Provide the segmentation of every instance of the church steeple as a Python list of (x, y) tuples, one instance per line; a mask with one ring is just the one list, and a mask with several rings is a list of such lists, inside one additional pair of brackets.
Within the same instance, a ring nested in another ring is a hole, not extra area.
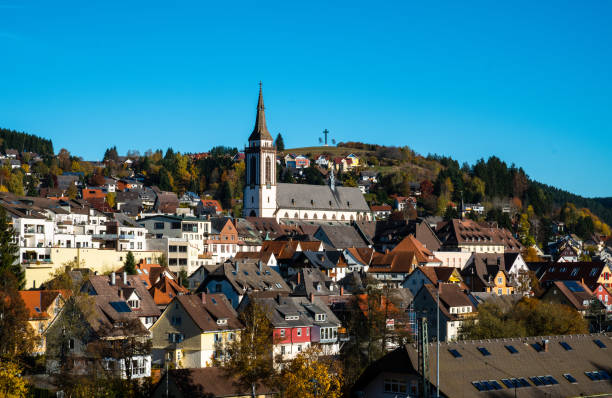
[(256, 120), (254, 128), (249, 138), (249, 141), (255, 141), (268, 140), (272, 141), (273, 139), (267, 128), (266, 124), (265, 115), (265, 110), (262, 92), (262, 84), (260, 81), (259, 86), (259, 95), (257, 109)]

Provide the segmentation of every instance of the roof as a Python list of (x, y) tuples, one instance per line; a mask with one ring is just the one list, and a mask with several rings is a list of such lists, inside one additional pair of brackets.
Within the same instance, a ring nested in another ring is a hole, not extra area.
[[(591, 381), (585, 373), (596, 370), (605, 370), (609, 373), (612, 366), (612, 357), (609, 352), (612, 342), (609, 335), (602, 334), (584, 335), (550, 336), (506, 339), (461, 341), (449, 343), (440, 342), (439, 361), (440, 394), (447, 397), (464, 396), (511, 397), (516, 393), (521, 397), (564, 396), (589, 396), (612, 392), (612, 386), (609, 381)], [(393, 372), (404, 374), (417, 374), (418, 364), (418, 351), (416, 346), (406, 345), (387, 355), (367, 369), (357, 382), (354, 391), (362, 389), (382, 371)], [(472, 382), (482, 380), (496, 380), (502, 390), (479, 392)], [(530, 377), (551, 375), (559, 384), (536, 387)], [(526, 378), (528, 387), (508, 388), (501, 379)], [(547, 352), (538, 352), (530, 345), (543, 342), (548, 339)], [(429, 355), (428, 369), (436, 369), (436, 355)], [(603, 349), (594, 344), (595, 339), (602, 341), (608, 348)], [(570, 383), (563, 375), (569, 373), (578, 383)], [(429, 343), (429, 353), (436, 352), (436, 343)], [(482, 355), (478, 347), (485, 348), (490, 355)], [(505, 346), (511, 346), (517, 350), (516, 354), (511, 353)], [(572, 349), (567, 350), (561, 346), (561, 342), (567, 343)], [(432, 376), (429, 382), (435, 385), (436, 377)], [(461, 357), (455, 357), (450, 350), (455, 350)]]
[[(169, 378), (172, 383), (178, 390), (182, 394), (181, 397), (209, 397), (213, 398), (220, 397), (236, 397), (249, 396), (252, 388), (239, 386), (237, 378), (227, 376), (222, 369), (214, 367), (207, 367), (208, 368), (172, 369), (169, 372)], [(257, 385), (257, 394), (277, 394), (279, 389), (263, 385)], [(156, 390), (162, 390), (163, 394), (157, 394), (157, 396), (165, 396), (166, 381), (163, 377), (156, 386)]]
[(564, 263), (549, 263), (542, 269), (538, 272), (541, 274), (540, 283), (543, 284), (559, 280), (566, 280), (583, 281), (592, 291), (597, 286), (597, 282), (601, 274), (606, 268), (606, 264), (602, 262), (566, 262)]
[(438, 236), (445, 246), (467, 245), (465, 244), (483, 246), (500, 245), (504, 246), (505, 251), (520, 251), (522, 246), (509, 230), (503, 228), (499, 228), (495, 225), (491, 223), (482, 223), (471, 220), (467, 220), (453, 219), (442, 226), (438, 231)]
[(29, 320), (44, 319), (50, 319), (53, 317), (47, 311), (51, 305), (58, 296), (63, 297), (64, 300), (70, 297), (70, 291), (66, 290), (32, 290), (28, 291), (18, 291), (25, 305), (29, 312)]
[(264, 291), (268, 290), (290, 292), (290, 289), (282, 277), (273, 269), (257, 260), (249, 259), (242, 259), (240, 260), (228, 261), (222, 264), (207, 276), (196, 292), (204, 291), (208, 283), (213, 280), (227, 280), (240, 295), (250, 290), (252, 291), (257, 290)]
[[(243, 327), (238, 319), (238, 315), (223, 293), (212, 294), (200, 293), (197, 295), (179, 295), (173, 299), (181, 305), (201, 331), (234, 330), (240, 329)], [(220, 319), (227, 319), (227, 324), (219, 325), (216, 321)]]
[(333, 211), (370, 212), (369, 206), (367, 204), (360, 189), (356, 187), (351, 187), (337, 186), (333, 189), (328, 185), (319, 185), (280, 183), (277, 186), (277, 207), (280, 209), (288, 209), (322, 211), (327, 210)]
[(303, 268), (289, 278), (288, 281), (293, 289), (292, 295), (310, 297), (310, 295), (320, 296), (339, 295), (339, 289), (337, 284), (320, 270), (315, 268)]
[(210, 207), (215, 209), (215, 211), (220, 212), (221, 212), (223, 211), (222, 207), (219, 202), (219, 201), (212, 199), (202, 199), (201, 202), (204, 207)]
[(590, 303), (594, 296), (592, 291), (583, 283), (579, 281), (575, 281), (554, 281), (549, 289), (557, 289), (562, 294), (563, 294), (576, 310), (583, 311), (587, 309), (588, 305), (583, 304), (586, 302)]
[(171, 302), (173, 298), (179, 295), (188, 294), (189, 290), (179, 284), (165, 273), (164, 272), (158, 280), (149, 290), (149, 292), (153, 298), (156, 305), (161, 306), (167, 305)]
[[(253, 300), (267, 309), (267, 314), (269, 320), (275, 328), (284, 327), (289, 327), (312, 326), (316, 325), (325, 326), (340, 326), (341, 322), (339, 320), (321, 298), (312, 296), (312, 300), (305, 297), (289, 297), (280, 295), (275, 298), (265, 298), (253, 296)], [(315, 314), (326, 314), (326, 320), (321, 322), (315, 322)], [(286, 315), (296, 315), (299, 319), (286, 319)]]
[(321, 225), (315, 233), (315, 238), (319, 239), (336, 249), (343, 249), (351, 247), (368, 247), (370, 244), (365, 236), (361, 235), (357, 229), (350, 225)]
[(262, 92), (262, 87), (260, 82), (259, 94), (257, 108), (256, 119), (254, 129), (249, 137), (249, 141), (253, 141), (268, 140), (272, 141), (273, 139), (267, 128), (265, 116), (265, 110)]
[(124, 284), (122, 278), (123, 274), (116, 274), (115, 285), (111, 284), (112, 275), (91, 275), (83, 289), (96, 297), (96, 302), (107, 311), (110, 310), (109, 316), (114, 319), (118, 312), (112, 310), (111, 302), (125, 302), (131, 293), (135, 291), (140, 299), (140, 308), (129, 311), (137, 317), (160, 316), (160, 311), (148, 291), (141, 278), (137, 275), (126, 275), (128, 284)]
[(472, 308), (472, 313), (476, 311), (476, 307), (467, 295), (458, 284), (450, 283), (443, 283), (438, 286), (434, 286), (433, 284), (427, 284), (423, 286), (417, 295), (421, 294), (421, 292), (427, 292), (435, 301), (437, 298), (438, 290), (439, 288), (440, 306), (441, 312), (449, 319), (453, 319), (457, 316), (449, 311), (451, 307), (466, 307), (468, 306)]

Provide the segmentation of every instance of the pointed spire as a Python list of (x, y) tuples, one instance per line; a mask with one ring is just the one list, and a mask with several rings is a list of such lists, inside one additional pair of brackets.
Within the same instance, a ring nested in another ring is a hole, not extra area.
[(255, 126), (253, 131), (249, 138), (250, 141), (268, 140), (272, 141), (273, 140), (267, 128), (265, 118), (265, 110), (262, 91), (262, 84), (260, 80), (259, 85), (259, 94)]

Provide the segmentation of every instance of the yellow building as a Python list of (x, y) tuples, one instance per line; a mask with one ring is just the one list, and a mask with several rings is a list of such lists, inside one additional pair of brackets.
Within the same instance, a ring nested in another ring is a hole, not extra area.
[(197, 295), (177, 295), (166, 308), (160, 317), (150, 330), (152, 334), (152, 352), (153, 362), (161, 365), (168, 361), (178, 368), (199, 368), (210, 366), (214, 355), (219, 355), (223, 346), (237, 338), (242, 327), (236, 312), (223, 294), (206, 294), (202, 293)]
[[(51, 258), (49, 262), (44, 262), (28, 264), (25, 269), (26, 288), (38, 288), (44, 283), (50, 280), (55, 272), (69, 263), (78, 262), (81, 268), (87, 268), (94, 272), (101, 274), (116, 270), (123, 266), (128, 252), (111, 249), (77, 248), (51, 248)], [(149, 262), (156, 262), (156, 259), (161, 256), (162, 251), (136, 251), (132, 252), (137, 263), (143, 259)]]
[(33, 355), (40, 355), (44, 353), (46, 349), (46, 343), (44, 334), (48, 326), (55, 318), (60, 311), (70, 294), (68, 291), (54, 290), (42, 290), (40, 291), (19, 291), (20, 295), (25, 304), (29, 312), (29, 324), (39, 341), (38, 345), (34, 349)]

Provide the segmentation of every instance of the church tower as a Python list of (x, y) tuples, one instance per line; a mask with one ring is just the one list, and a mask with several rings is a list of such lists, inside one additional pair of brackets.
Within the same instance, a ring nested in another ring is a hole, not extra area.
[(273, 139), (267, 128), (265, 118), (265, 111), (262, 93), (261, 81), (260, 83), (259, 94), (256, 117), (255, 126), (248, 140), (248, 146), (245, 150), (245, 160), (246, 164), (245, 177), (246, 178), (244, 191), (243, 204), (243, 215), (246, 217), (250, 216), (263, 217), (274, 217), (277, 207), (276, 156), (276, 149), (273, 142)]

